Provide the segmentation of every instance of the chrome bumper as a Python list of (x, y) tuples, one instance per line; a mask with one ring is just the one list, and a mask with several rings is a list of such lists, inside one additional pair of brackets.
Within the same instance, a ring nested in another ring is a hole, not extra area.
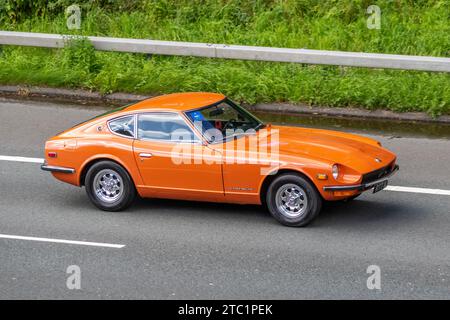
[(75, 173), (75, 169), (71, 168), (55, 166), (50, 166), (45, 163), (42, 166), (41, 164), (41, 169), (45, 171), (55, 172), (62, 173), (66, 173), (71, 174)]
[(394, 174), (399, 170), (399, 166), (395, 165), (393, 169), (390, 173), (379, 179), (368, 183), (355, 185), (330, 186), (324, 186), (323, 189), (325, 191), (365, 191), (370, 189), (373, 188), (376, 184), (381, 182), (392, 176)]

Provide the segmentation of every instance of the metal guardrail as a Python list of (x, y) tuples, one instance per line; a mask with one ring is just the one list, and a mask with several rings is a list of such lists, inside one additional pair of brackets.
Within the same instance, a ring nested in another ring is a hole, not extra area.
[[(333, 51), (266, 47), (214, 44), (187, 42), (167, 41), (89, 36), (88, 38), (96, 50), (136, 53), (141, 53), (163, 55), (188, 56), (231, 59), (313, 64), (395, 69), (441, 72), (450, 72), (450, 58), (445, 58), (425, 56), (415, 56)], [(0, 31), (0, 45), (12, 45), (57, 48), (62, 48), (68, 39), (73, 36), (66, 35), (20, 32)]]

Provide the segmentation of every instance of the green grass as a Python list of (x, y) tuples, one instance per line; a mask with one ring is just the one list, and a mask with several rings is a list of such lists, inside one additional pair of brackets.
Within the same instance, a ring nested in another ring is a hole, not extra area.
[[(382, 9), (381, 30), (369, 30), (366, 26), (367, 15), (365, 10), (373, 1), (296, 0), (272, 1), (155, 0), (151, 1), (137, 1), (127, 6), (121, 1), (100, 5), (81, 1), (83, 10), (82, 29), (75, 32), (67, 31), (63, 9), (57, 6), (51, 10), (31, 11), (26, 16), (16, 20), (4, 14), (0, 19), (0, 29), (7, 30), (156, 39), (333, 50), (425, 55), (450, 57), (450, 1), (375, 1)], [(116, 91), (155, 94), (182, 91), (215, 91), (224, 93), (241, 102), (249, 103), (264, 102), (298, 102), (313, 105), (343, 107), (382, 108), (397, 111), (424, 111), (434, 115), (450, 113), (450, 74), (305, 65), (181, 57), (148, 56), (139, 54), (97, 52), (85, 41), (75, 41), (72, 47), (59, 50), (3, 46), (0, 57), (0, 83), (43, 85), (59, 87), (86, 88), (107, 93)]]

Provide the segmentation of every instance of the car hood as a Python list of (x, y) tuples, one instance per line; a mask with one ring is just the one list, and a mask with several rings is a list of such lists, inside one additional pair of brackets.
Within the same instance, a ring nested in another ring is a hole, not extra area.
[[(395, 160), (396, 156), (391, 152), (379, 146), (377, 141), (370, 138), (338, 131), (296, 127), (282, 126), (272, 126), (263, 133), (259, 134), (259, 139), (261, 144), (267, 141), (272, 147), (277, 144), (279, 149), (280, 159), (284, 156), (292, 157), (293, 156), (324, 161), (332, 163), (338, 163), (349, 167), (361, 173), (369, 172), (385, 166)], [(278, 143), (276, 140), (277, 130), (279, 136)], [(382, 160), (379, 162), (375, 159)]]

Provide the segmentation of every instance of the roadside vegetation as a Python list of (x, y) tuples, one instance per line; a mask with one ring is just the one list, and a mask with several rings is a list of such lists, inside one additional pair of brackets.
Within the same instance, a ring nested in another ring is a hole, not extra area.
[[(70, 34), (80, 36), (89, 35), (266, 46), (438, 56), (450, 57), (450, 0), (383, 0), (377, 1), (355, 0), (160, 0), (147, 1), (99, 0), (77, 1), (82, 11), (80, 30), (67, 29), (65, 10), (73, 2), (68, 0), (40, 1), (4, 0), (0, 10), (0, 29), (4, 30)], [(0, 84), (23, 84), (92, 89), (107, 93), (116, 91), (155, 94), (182, 91), (213, 91), (222, 92), (241, 102), (253, 104), (259, 102), (290, 102), (321, 106), (379, 108), (401, 111), (424, 111), (433, 115), (450, 114), (450, 74), (325, 66), (225, 60), (200, 58), (155, 56), (95, 51), (89, 42), (80, 37), (70, 46), (60, 50), (2, 46), (0, 56)], [(365, 9), (372, 4), (377, 4), (381, 9), (381, 29), (368, 29), (366, 23), (368, 16)]]

